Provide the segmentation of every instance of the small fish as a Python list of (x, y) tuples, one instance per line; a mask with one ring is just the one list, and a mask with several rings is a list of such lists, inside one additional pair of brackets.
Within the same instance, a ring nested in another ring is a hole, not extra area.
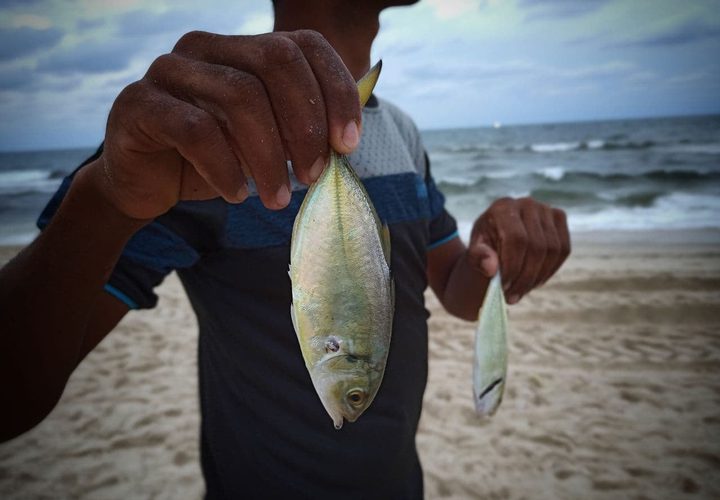
[[(345, 419), (353, 423), (368, 407), (375, 397), (383, 377), (390, 343), (394, 308), (394, 288), (390, 270), (390, 240), (387, 226), (383, 226), (363, 185), (345, 156), (331, 151), (329, 163), (317, 181), (309, 188), (295, 220), (292, 234), (290, 275), (292, 286), (291, 316), (305, 363), (315, 388), (336, 429), (340, 429)], [(362, 106), (371, 95), (380, 70), (379, 62), (357, 85)]]
[(506, 380), (508, 355), (507, 338), (507, 309), (501, 283), (499, 270), (489, 283), (479, 316), (475, 337), (475, 354), (473, 374), (473, 389), (476, 412), (482, 416), (492, 416), (497, 410), (502, 400)]

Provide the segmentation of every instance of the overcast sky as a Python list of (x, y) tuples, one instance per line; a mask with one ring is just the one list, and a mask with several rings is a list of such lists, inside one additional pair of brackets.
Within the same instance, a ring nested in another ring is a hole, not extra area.
[[(720, 0), (422, 0), (418, 5), (391, 9), (382, 14), (381, 31), (374, 48), (374, 58), (383, 57), (384, 69), (377, 93), (405, 108), (423, 129), (490, 125), (494, 120), (507, 124), (710, 113), (720, 113)], [(170, 50), (180, 35), (195, 28), (227, 34), (254, 34), (272, 29), (271, 0), (204, 1), (178, 0), (1, 0), (0, 5), (0, 150), (88, 146), (101, 142), (108, 110), (120, 89), (142, 76), (153, 58)]]

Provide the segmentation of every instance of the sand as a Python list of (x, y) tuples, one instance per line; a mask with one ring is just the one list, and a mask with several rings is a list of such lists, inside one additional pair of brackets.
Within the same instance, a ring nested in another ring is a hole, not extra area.
[[(505, 399), (496, 416), (486, 421), (475, 416), (471, 396), (471, 368), (473, 324), (447, 316), (430, 293), (427, 297), (430, 318), (430, 374), (417, 442), (425, 472), (426, 498), (526, 498), (531, 499), (720, 498), (720, 233), (716, 231), (576, 235), (573, 255), (555, 279), (510, 309), (510, 367)], [(202, 496), (203, 485), (198, 463), (198, 415), (195, 353), (196, 323), (176, 276), (170, 276), (159, 289), (160, 303), (156, 310), (128, 314), (118, 328), (77, 368), (56, 410), (34, 430), (0, 447), (0, 498), (141, 498), (194, 499)], [(0, 260), (15, 250), (3, 249)]]

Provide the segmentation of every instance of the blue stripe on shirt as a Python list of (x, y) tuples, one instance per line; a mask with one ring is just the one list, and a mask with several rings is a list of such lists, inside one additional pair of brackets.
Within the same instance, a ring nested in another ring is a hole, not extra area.
[(126, 305), (131, 309), (140, 309), (137, 303), (124, 293), (110, 284), (105, 284), (104, 290), (122, 302)]
[[(443, 207), (443, 196), (432, 183), (427, 183), (415, 173), (404, 173), (366, 178), (362, 181), (371, 198), (381, 220), (385, 224), (436, 218), (441, 212)], [(256, 195), (241, 204), (228, 206), (225, 234), (229, 247), (240, 248), (259, 248), (289, 244), (294, 220), (307, 190), (293, 192), (289, 206), (282, 210), (274, 211), (266, 209)]]
[(459, 235), (458, 231), (454, 231), (454, 232), (447, 236), (441, 239), (431, 243), (428, 245), (427, 250), (431, 250), (440, 246), (452, 240), (453, 239), (458, 237)]

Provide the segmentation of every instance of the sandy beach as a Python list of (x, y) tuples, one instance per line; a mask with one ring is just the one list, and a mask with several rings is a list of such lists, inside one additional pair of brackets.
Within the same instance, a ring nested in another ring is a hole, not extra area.
[[(555, 279), (510, 309), (510, 369), (504, 402), (494, 418), (482, 421), (474, 414), (471, 387), (473, 324), (449, 317), (430, 293), (426, 297), (430, 318), (430, 374), (417, 443), (425, 473), (426, 498), (551, 499), (637, 499), (720, 498), (720, 231), (600, 233), (575, 235), (574, 253)], [(42, 424), (26, 434), (0, 446), (0, 498), (17, 499), (53, 498), (113, 499), (124, 498), (193, 499), (202, 497), (203, 485), (199, 467), (196, 362), (196, 321), (177, 278), (172, 274), (159, 289), (160, 303), (156, 310), (131, 313), (75, 371), (58, 406)], [(0, 263), (8, 259), (17, 249), (0, 249)]]

